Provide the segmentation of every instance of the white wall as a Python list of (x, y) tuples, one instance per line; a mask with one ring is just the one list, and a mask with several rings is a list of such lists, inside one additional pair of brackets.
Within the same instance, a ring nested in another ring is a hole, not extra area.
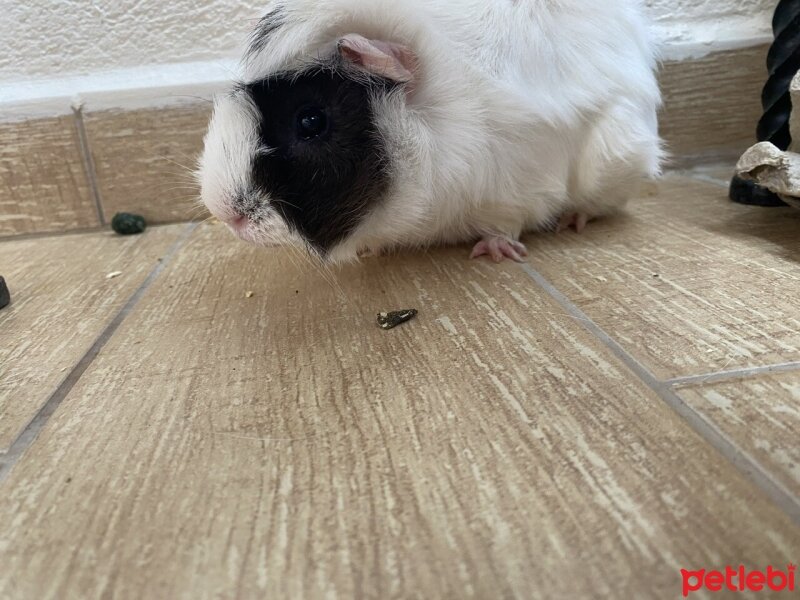
[[(0, 0), (0, 105), (19, 104), (27, 99), (112, 89), (156, 87), (170, 83), (182, 85), (226, 79), (251, 26), (265, 10), (267, 0)], [(643, 0), (665, 42), (665, 58), (676, 58), (703, 55), (715, 49), (753, 44), (770, 39), (770, 21), (775, 0)], [(616, 0), (585, 0), (589, 2)]]

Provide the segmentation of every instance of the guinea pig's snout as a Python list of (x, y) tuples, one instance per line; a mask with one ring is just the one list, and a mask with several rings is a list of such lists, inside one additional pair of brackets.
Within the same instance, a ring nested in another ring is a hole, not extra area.
[(221, 219), (236, 236), (247, 241), (252, 241), (252, 233), (250, 225), (251, 225), (252, 221), (250, 217), (236, 209), (229, 209)]
[(249, 220), (247, 216), (237, 213), (233, 213), (226, 222), (229, 225), (235, 230), (239, 230), (245, 228), (249, 224)]
[(225, 211), (220, 215), (220, 219), (233, 230), (238, 233), (249, 225), (250, 219), (247, 213), (240, 205), (235, 202), (228, 204)]

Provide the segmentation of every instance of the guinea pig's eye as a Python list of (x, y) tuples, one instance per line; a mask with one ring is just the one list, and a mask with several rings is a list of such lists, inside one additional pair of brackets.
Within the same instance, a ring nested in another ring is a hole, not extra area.
[(306, 140), (310, 140), (319, 137), (327, 131), (328, 125), (328, 119), (326, 114), (321, 108), (315, 107), (310, 107), (300, 111), (297, 116), (297, 127), (299, 138)]

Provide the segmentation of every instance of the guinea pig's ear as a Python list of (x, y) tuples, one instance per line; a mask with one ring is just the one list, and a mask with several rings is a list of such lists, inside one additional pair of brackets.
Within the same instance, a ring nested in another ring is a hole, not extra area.
[(358, 34), (349, 34), (340, 39), (338, 43), (338, 50), (342, 58), (370, 73), (399, 83), (405, 83), (413, 81), (417, 63), (417, 59), (414, 53), (408, 48), (402, 45), (394, 43), (368, 39)]

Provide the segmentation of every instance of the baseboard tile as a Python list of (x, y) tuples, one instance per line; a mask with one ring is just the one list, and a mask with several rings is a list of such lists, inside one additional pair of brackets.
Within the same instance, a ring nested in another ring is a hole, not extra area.
[[(194, 98), (189, 92), (179, 98), (173, 88), (162, 98), (151, 87), (142, 92), (140, 101), (135, 101), (136, 90), (102, 95), (95, 91), (83, 100), (82, 109), (86, 138), (83, 144), (77, 136), (71, 106), (64, 105), (64, 115), (19, 120), (19, 105), (13, 122), (0, 122), (0, 137), (5, 164), (24, 169), (24, 177), (0, 166), (0, 236), (80, 229), (98, 226), (97, 206), (109, 220), (116, 211), (131, 211), (145, 215), (151, 223), (165, 223), (205, 217), (196, 202), (198, 191), (188, 173), (201, 149), (202, 139), (210, 113), (210, 94), (223, 85), (216, 81), (194, 87), (207, 92)], [(669, 168), (686, 168), (710, 162), (733, 162), (755, 139), (755, 128), (760, 115), (760, 92), (766, 78), (765, 60), (768, 46), (763, 44), (714, 52), (700, 58), (666, 61), (659, 72), (665, 102), (660, 118), (661, 130), (671, 156)], [(92, 164), (96, 177), (96, 199), (86, 178), (85, 165)], [(120, 99), (115, 109), (114, 98)]]

